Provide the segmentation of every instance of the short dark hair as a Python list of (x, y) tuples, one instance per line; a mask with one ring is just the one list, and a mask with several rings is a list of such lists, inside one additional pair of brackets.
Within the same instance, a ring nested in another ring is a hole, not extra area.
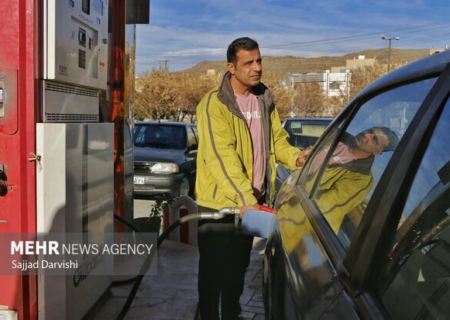
[(374, 127), (371, 129), (377, 129), (383, 132), (387, 137), (389, 141), (389, 143), (388, 145), (383, 147), (383, 151), (394, 151), (396, 148), (399, 142), (399, 139), (396, 133), (392, 130), (386, 127)]
[(242, 49), (242, 50), (249, 51), (255, 49), (259, 49), (259, 47), (258, 43), (254, 40), (250, 38), (246, 37), (242, 37), (242, 38), (235, 39), (228, 47), (227, 52), (227, 62), (230, 63), (235, 63), (237, 58), (237, 52)]

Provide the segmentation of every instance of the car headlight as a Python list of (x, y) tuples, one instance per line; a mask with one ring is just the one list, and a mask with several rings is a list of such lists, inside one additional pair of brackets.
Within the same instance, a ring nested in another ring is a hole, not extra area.
[(158, 173), (162, 174), (167, 173), (177, 173), (179, 170), (178, 165), (174, 163), (155, 163), (151, 168), (151, 172), (154, 173)]

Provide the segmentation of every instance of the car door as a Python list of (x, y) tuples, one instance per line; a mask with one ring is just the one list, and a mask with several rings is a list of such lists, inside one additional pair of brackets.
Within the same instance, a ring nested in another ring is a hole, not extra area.
[[(277, 206), (279, 210), (279, 229), (269, 241), (269, 250), (278, 254), (278, 259), (272, 259), (272, 270), (280, 269), (284, 271), (277, 274), (287, 284), (284, 295), (284, 301), (292, 301), (287, 303), (272, 297), (273, 319), (278, 311), (287, 319), (294, 318), (316, 319), (321, 317), (326, 318), (339, 315), (343, 318), (356, 318), (364, 312), (362, 299), (358, 300), (363, 288), (352, 277), (353, 269), (357, 269), (352, 262), (357, 258), (354, 252), (360, 252), (360, 243), (365, 235), (359, 226), (364, 219), (365, 213), (383, 174), (392, 159), (395, 148), (389, 148), (385, 144), (386, 151), (370, 157), (369, 161), (357, 161), (347, 154), (340, 152), (351, 136), (357, 140), (358, 135), (374, 128), (386, 128), (388, 136), (393, 131), (398, 139), (396, 146), (400, 145), (411, 122), (436, 81), (436, 76), (394, 86), (361, 97), (343, 112), (315, 147), (311, 156), (298, 179), (289, 182), (283, 186), (277, 199)], [(383, 309), (376, 309), (377, 315), (384, 316)], [(296, 188), (289, 188), (289, 184), (296, 184)], [(347, 257), (349, 252), (353, 253), (351, 260)]]
[(448, 178), (449, 142), (447, 137), (449, 128), (449, 112), (450, 64), (443, 71), (432, 90), (411, 122), (404, 139), (382, 178), (371, 202), (367, 206), (365, 219), (358, 231), (359, 243), (350, 248), (344, 263), (352, 269), (351, 281), (364, 290), (361, 295), (366, 301), (361, 307), (361, 312), (366, 315), (378, 310), (386, 311), (391, 318), (438, 319), (448, 317), (449, 282), (448, 217), (450, 203), (448, 199)]

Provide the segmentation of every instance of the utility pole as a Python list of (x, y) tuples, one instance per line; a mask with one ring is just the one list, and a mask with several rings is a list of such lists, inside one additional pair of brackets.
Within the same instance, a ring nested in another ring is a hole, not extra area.
[(400, 37), (394, 37), (386, 38), (385, 35), (381, 35), (381, 39), (389, 41), (388, 52), (388, 73), (390, 72), (391, 56), (391, 41), (394, 40), (400, 40)]
[[(167, 65), (169, 61), (170, 60), (164, 59), (159, 59), (160, 64), (162, 61), (164, 64), (164, 69), (168, 70), (167, 69)], [(161, 68), (161, 63), (160, 66)]]

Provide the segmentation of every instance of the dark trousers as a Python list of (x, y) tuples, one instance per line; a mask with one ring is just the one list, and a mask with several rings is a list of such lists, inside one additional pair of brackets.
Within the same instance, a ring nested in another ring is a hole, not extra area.
[[(253, 237), (242, 233), (240, 228), (235, 228), (233, 215), (220, 220), (203, 220), (199, 222), (198, 232), (199, 264), (198, 289), (199, 295), (199, 307), (202, 320), (219, 320), (219, 297), (220, 299), (222, 320), (233, 320), (237, 319), (241, 311), (239, 300), (244, 288), (244, 282), (246, 270), (249, 264), (251, 251), (253, 242)], [(199, 206), (199, 212), (211, 212), (216, 210)]]

